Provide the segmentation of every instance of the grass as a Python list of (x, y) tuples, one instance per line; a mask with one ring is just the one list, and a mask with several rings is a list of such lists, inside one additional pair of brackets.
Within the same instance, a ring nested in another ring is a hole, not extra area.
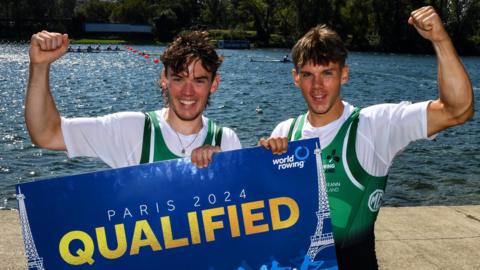
[(91, 39), (85, 38), (83, 39), (71, 39), (70, 42), (72, 44), (103, 44), (116, 45), (127, 44), (128, 42), (124, 40), (116, 39)]
[(131, 44), (142, 45), (166, 45), (163, 43), (157, 42), (153, 40), (134, 40), (112, 39), (97, 39), (87, 38), (83, 38), (81, 39), (70, 39), (70, 43), (73, 44), (89, 44), (110, 45), (119, 45), (128, 44), (133, 45)]

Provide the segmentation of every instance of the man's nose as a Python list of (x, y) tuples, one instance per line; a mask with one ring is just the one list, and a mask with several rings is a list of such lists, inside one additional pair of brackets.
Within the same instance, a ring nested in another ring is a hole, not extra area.
[(320, 76), (314, 76), (313, 79), (313, 85), (315, 88), (319, 88), (323, 87), (323, 78)]
[(183, 94), (193, 94), (194, 92), (194, 86), (192, 81), (188, 80), (187, 80), (184, 85), (183, 89), (182, 90)]

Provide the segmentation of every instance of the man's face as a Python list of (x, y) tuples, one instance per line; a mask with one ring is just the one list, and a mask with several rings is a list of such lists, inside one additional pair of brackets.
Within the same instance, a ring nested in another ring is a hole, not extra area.
[(340, 90), (342, 85), (348, 81), (348, 66), (344, 65), (342, 68), (339, 63), (333, 63), (331, 62), (327, 65), (315, 65), (309, 62), (298, 70), (294, 69), (292, 71), (293, 78), (296, 86), (300, 88), (310, 111), (315, 114), (320, 115), (328, 115), (332, 112), (332, 108), (337, 109), (341, 104)]
[(220, 79), (218, 75), (212, 78), (212, 73), (204, 69), (200, 60), (194, 60), (188, 65), (187, 70), (179, 73), (175, 73), (170, 70), (165, 75), (165, 69), (162, 73), (162, 86), (166, 87), (168, 92), (168, 106), (178, 118), (184, 121), (191, 121), (200, 117), (206, 106), (210, 94), (216, 91)]

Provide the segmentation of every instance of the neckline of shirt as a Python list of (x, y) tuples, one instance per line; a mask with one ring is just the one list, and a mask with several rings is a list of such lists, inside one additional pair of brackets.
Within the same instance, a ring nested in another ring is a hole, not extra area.
[(207, 133), (208, 119), (202, 115), (202, 126), (201, 130), (197, 133), (189, 134), (191, 135), (186, 135), (180, 132), (176, 132), (166, 120), (165, 117), (166, 111), (167, 113), (167, 108), (163, 108), (159, 111), (157, 111), (157, 117), (159, 120), (162, 131), (163, 133), (163, 127), (167, 128), (165, 130), (173, 136), (178, 136), (176, 135), (177, 133), (182, 140), (182, 141), (189, 142), (196, 138), (198, 133), (199, 140), (200, 139), (204, 139), (204, 135)]
[(352, 105), (344, 101), (342, 101), (343, 105), (344, 105), (344, 109), (341, 116), (337, 119), (333, 121), (326, 125), (319, 127), (313, 127), (308, 120), (308, 116), (309, 112), (307, 110), (307, 114), (305, 118), (304, 130), (310, 130), (315, 132), (319, 132), (332, 129), (334, 127), (338, 126), (339, 124), (344, 122), (350, 115), (354, 108)]

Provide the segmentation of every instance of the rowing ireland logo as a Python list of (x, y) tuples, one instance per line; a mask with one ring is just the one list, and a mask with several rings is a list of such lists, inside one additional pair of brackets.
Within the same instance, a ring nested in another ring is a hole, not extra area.
[(382, 202), (382, 198), (384, 193), (384, 191), (380, 189), (378, 189), (371, 193), (370, 197), (369, 195), (368, 206), (371, 212), (376, 212), (378, 211), (380, 207)]
[(334, 160), (337, 164), (340, 160), (339, 156), (336, 155), (336, 149), (333, 149), (330, 155), (326, 155), (328, 156), (326, 157), (329, 163), (332, 163)]
[(327, 173), (334, 173), (335, 171), (336, 163), (339, 163), (340, 161), (340, 157), (337, 155), (336, 150), (337, 149), (333, 149), (330, 154), (326, 155), (326, 159), (323, 160), (323, 164), (324, 172)]

